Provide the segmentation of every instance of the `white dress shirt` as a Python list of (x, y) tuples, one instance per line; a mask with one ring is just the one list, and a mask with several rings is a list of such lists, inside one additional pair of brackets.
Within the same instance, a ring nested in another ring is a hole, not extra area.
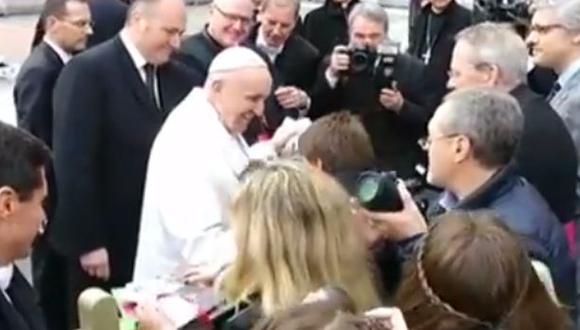
[(66, 64), (72, 59), (72, 55), (64, 50), (57, 43), (53, 41), (47, 36), (46, 35), (43, 39), (43, 40), (52, 50), (56, 52), (56, 53), (64, 64)]
[(263, 35), (263, 33), (261, 27), (258, 31), (256, 39), (256, 45), (263, 51), (267, 54), (273, 64), (275, 61), (278, 55), (283, 52), (284, 45), (282, 45), (278, 47), (270, 46), (266, 41)]
[(568, 66), (559, 76), (557, 81), (559, 84), (561, 89), (563, 89), (566, 85), (566, 84), (579, 69), (580, 71), (580, 59), (577, 59)]
[[(127, 50), (135, 66), (136, 67), (143, 82), (146, 84), (146, 76), (145, 67), (148, 63), (145, 58), (137, 48), (135, 44), (131, 39), (127, 30), (123, 29), (120, 33), (120, 38), (123, 44)], [(159, 92), (159, 84), (157, 75), (155, 75), (154, 80), (155, 99), (160, 101)]]
[(11, 300), (7, 294), (6, 291), (8, 288), (11, 282), (13, 276), (14, 268), (13, 264), (8, 264), (10, 265), (0, 267), (0, 289), (9, 302), (11, 302)]

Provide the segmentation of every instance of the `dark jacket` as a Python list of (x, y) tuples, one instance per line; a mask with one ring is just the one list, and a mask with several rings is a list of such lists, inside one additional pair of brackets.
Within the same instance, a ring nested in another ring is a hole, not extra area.
[(121, 286), (132, 279), (147, 163), (154, 138), (172, 109), (189, 93), (194, 86), (202, 83), (200, 75), (172, 61), (158, 68), (158, 83), (162, 109), (157, 108), (129, 54), (118, 36), (79, 55), (69, 62), (59, 77), (54, 93), (54, 155), (59, 201), (50, 238), (57, 249), (74, 260), (83, 254), (100, 247), (107, 247), (112, 272), (110, 283)]
[[(270, 68), (273, 79), (274, 90), (280, 86), (294, 86), (299, 88), (309, 94), (315, 81), (320, 58), (317, 49), (299, 35), (290, 35), (281, 53), (277, 55), (274, 62), (269, 61)], [(286, 117), (298, 118), (299, 109), (285, 109), (280, 106), (276, 99), (273, 92), (266, 101), (263, 124), (263, 128), (268, 134), (272, 134), (281, 124)], [(250, 34), (248, 41), (255, 49), (260, 49), (256, 42), (259, 26)], [(254, 132), (247, 132), (245, 135), (247, 141), (252, 142), (256, 140), (255, 129)]]
[(537, 66), (530, 70), (527, 76), (528, 80), (528, 84), (531, 90), (545, 97), (547, 97), (558, 78), (558, 76), (552, 69), (542, 68)]
[(347, 16), (350, 11), (360, 0), (350, 1), (346, 10), (332, 0), (326, 0), (324, 5), (309, 12), (305, 17), (302, 31), (304, 38), (317, 48), (322, 57), (330, 54), (336, 45), (347, 44), (349, 39), (348, 32), (348, 27)]
[(5, 330), (47, 330), (44, 322), (41, 310), (38, 304), (38, 299), (33, 289), (15, 265), (13, 276), (9, 287), (7, 290), (12, 303), (8, 301), (2, 292), (0, 292), (0, 329)]
[(52, 146), (52, 94), (54, 86), (64, 64), (58, 55), (48, 44), (41, 42), (33, 51), (23, 64), (16, 79), (16, 83), (14, 89), (14, 98), (16, 109), (18, 122), (18, 126), (28, 131), (45, 142), (48, 146)]
[(211, 37), (207, 31), (207, 25), (202, 31), (186, 38), (182, 43), (180, 51), (175, 55), (175, 59), (184, 64), (192, 68), (201, 74), (204, 81), (207, 77), (209, 67), (214, 58), (225, 48)]
[(330, 60), (325, 61), (321, 67), (315, 86), (312, 92), (312, 104), (310, 115), (312, 119), (316, 119), (327, 114), (345, 109), (360, 115), (363, 124), (368, 132), (378, 160), (379, 167), (390, 170), (396, 170), (400, 176), (407, 178), (413, 175), (416, 163), (423, 161), (424, 154), (417, 144), (417, 140), (425, 135), (427, 123), (431, 116), (431, 111), (424, 107), (425, 97), (422, 86), (424, 67), (423, 63), (406, 54), (397, 55), (394, 67), (393, 80), (398, 82), (398, 88), (406, 99), (403, 107), (398, 114), (381, 106), (379, 102), (379, 93), (380, 89), (371, 79), (342, 77), (335, 88), (330, 87), (324, 73)]
[(442, 19), (440, 23), (434, 26), (436, 30), (434, 37), (432, 36), (430, 41), (431, 45), (425, 45), (428, 22), (433, 22), (433, 14), (431, 9), (431, 5), (427, 5), (421, 9), (410, 32), (410, 41), (408, 52), (419, 59), (423, 60), (422, 56), (427, 49), (431, 47), (431, 53), (430, 60), (427, 64), (426, 75), (425, 79), (429, 81), (429, 89), (437, 89), (437, 94), (435, 103), (438, 103), (447, 91), (446, 87), (452, 54), (455, 43), (455, 37), (458, 32), (471, 25), (471, 12), (467, 9), (452, 1), (439, 17)]
[[(112, 38), (123, 28), (125, 22), (128, 9), (128, 5), (122, 1), (118, 0), (90, 0), (89, 4), (92, 20), (94, 23), (93, 30), (93, 34), (89, 37), (87, 46), (90, 47), (94, 46)], [(35, 33), (33, 37), (32, 47), (34, 47), (41, 43), (45, 33), (44, 28), (44, 21), (43, 17), (40, 17), (36, 24)]]
[(449, 192), (442, 193), (441, 198), (428, 212), (429, 218), (443, 213), (449, 210), (476, 210), (489, 209), (497, 213), (506, 226), (522, 238), (522, 242), (527, 249), (531, 258), (536, 259), (544, 263), (550, 270), (558, 296), (564, 303), (574, 304), (576, 291), (575, 274), (575, 265), (569, 254), (566, 237), (562, 226), (548, 205), (534, 187), (525, 180), (514, 173), (514, 169), (508, 166), (498, 172), (487, 182), (463, 200), (459, 201)]
[(571, 137), (562, 120), (544, 99), (543, 97), (533, 92), (525, 85), (520, 85), (512, 91), (511, 95), (517, 99), (524, 115), (524, 128), (519, 148), (515, 156), (518, 168), (518, 173), (532, 183), (548, 203), (561, 222), (566, 222), (572, 220), (574, 214), (576, 196), (575, 192), (576, 180), (577, 159), (575, 147)]

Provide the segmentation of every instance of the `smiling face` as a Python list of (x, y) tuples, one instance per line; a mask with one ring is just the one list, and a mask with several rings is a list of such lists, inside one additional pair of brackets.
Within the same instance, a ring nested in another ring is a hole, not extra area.
[(259, 13), (259, 19), (261, 32), (267, 44), (272, 47), (282, 47), (291, 34), (296, 24), (296, 8), (290, 5), (280, 6), (274, 3), (271, 3)]
[(213, 2), (210, 12), (208, 30), (211, 36), (223, 47), (230, 47), (238, 45), (244, 42), (248, 36), (251, 29), (254, 23), (254, 13), (256, 6), (252, 0), (221, 0)]
[(211, 83), (210, 90), (210, 100), (218, 111), (223, 123), (230, 133), (235, 134), (240, 134), (244, 132), (254, 117), (263, 115), (264, 109), (264, 103), (271, 91), (272, 83), (272, 79), (267, 68), (247, 68), (224, 74), (221, 78), (217, 79)]

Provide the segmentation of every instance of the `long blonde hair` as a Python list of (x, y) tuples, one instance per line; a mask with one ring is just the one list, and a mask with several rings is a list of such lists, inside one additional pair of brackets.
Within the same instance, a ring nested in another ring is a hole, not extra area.
[(230, 221), (238, 249), (238, 255), (226, 274), (222, 286), (223, 293), (231, 302), (238, 303), (255, 294), (259, 296), (263, 313), (267, 316), (300, 303), (308, 293), (329, 285), (340, 287), (352, 297), (358, 312), (379, 305), (376, 289), (373, 284), (366, 247), (356, 229), (347, 194), (332, 178), (309, 166), (305, 161), (289, 160), (279, 160), (253, 170), (234, 199)]

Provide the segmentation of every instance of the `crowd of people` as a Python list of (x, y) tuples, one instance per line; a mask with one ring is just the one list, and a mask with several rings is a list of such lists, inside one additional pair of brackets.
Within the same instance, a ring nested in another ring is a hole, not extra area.
[[(58, 330), (78, 328), (77, 299), (89, 286), (109, 290), (171, 276), (188, 285), (213, 287), (219, 300), (237, 307), (227, 326), (236, 329), (511, 329), (573, 329), (577, 323), (578, 288), (576, 230), (580, 197), (580, 0), (530, 1), (525, 34), (508, 22), (476, 22), (471, 11), (453, 0), (413, 0), (408, 49), (404, 51), (389, 36), (389, 16), (383, 7), (370, 0), (328, 0), (301, 18), (300, 0), (212, 0), (207, 24), (195, 34), (186, 35), (187, 12), (184, 0), (47, 0), (37, 25), (32, 51), (20, 69), (13, 92), (19, 127), (0, 126), (0, 330)], [(174, 330), (178, 327), (151, 303), (136, 306), (140, 330)], [(32, 252), (33, 289), (13, 263)], [(364, 175), (382, 179), (363, 186)], [(367, 200), (381, 199), (372, 206)]]

